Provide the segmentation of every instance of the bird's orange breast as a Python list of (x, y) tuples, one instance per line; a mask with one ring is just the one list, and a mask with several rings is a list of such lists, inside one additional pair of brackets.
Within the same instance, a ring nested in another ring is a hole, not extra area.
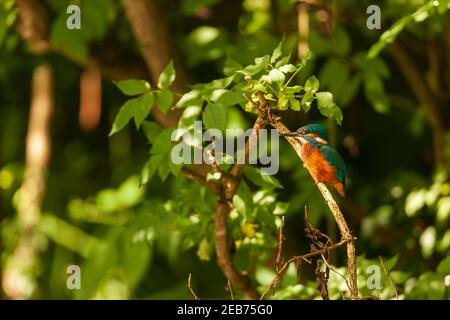
[(311, 173), (316, 183), (320, 182), (330, 184), (334, 186), (341, 196), (344, 196), (344, 187), (342, 183), (337, 180), (335, 168), (329, 163), (321, 153), (318, 148), (314, 148), (308, 143), (302, 147), (305, 165)]

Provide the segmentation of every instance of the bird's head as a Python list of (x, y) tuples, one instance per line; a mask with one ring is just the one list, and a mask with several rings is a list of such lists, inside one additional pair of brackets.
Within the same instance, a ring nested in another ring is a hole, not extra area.
[(303, 139), (304, 140), (308, 140), (310, 139), (305, 139), (305, 137), (309, 137), (314, 139), (317, 142), (321, 144), (328, 144), (328, 134), (326, 128), (322, 125), (314, 123), (313, 124), (309, 124), (304, 126), (300, 128), (296, 131), (283, 134), (280, 135), (285, 136), (295, 137), (298, 138), (301, 142), (305, 142), (301, 140)]

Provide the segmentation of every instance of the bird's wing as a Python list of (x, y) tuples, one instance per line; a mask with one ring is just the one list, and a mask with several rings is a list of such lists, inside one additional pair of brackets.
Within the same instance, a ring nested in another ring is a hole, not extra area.
[(336, 168), (336, 176), (338, 180), (338, 181), (342, 182), (345, 187), (345, 180), (347, 173), (347, 171), (346, 166), (344, 161), (337, 151), (333, 148), (327, 145), (322, 145), (321, 144), (320, 149), (324, 155), (327, 161)]

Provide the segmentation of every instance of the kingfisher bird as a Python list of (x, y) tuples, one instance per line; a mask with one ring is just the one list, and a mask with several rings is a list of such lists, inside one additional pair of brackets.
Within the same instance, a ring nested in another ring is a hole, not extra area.
[(332, 185), (343, 198), (345, 195), (345, 181), (347, 173), (345, 162), (336, 150), (328, 145), (328, 133), (324, 126), (314, 123), (303, 126), (296, 131), (283, 134), (280, 135), (296, 138), (300, 143), (304, 164), (310, 172), (316, 183), (324, 183)]

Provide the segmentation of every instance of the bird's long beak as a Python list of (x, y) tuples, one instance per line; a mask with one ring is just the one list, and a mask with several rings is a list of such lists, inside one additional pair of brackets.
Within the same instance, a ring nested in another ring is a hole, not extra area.
[(287, 133), (280, 133), (281, 136), (296, 137), (298, 136), (298, 133), (296, 132), (289, 132)]

